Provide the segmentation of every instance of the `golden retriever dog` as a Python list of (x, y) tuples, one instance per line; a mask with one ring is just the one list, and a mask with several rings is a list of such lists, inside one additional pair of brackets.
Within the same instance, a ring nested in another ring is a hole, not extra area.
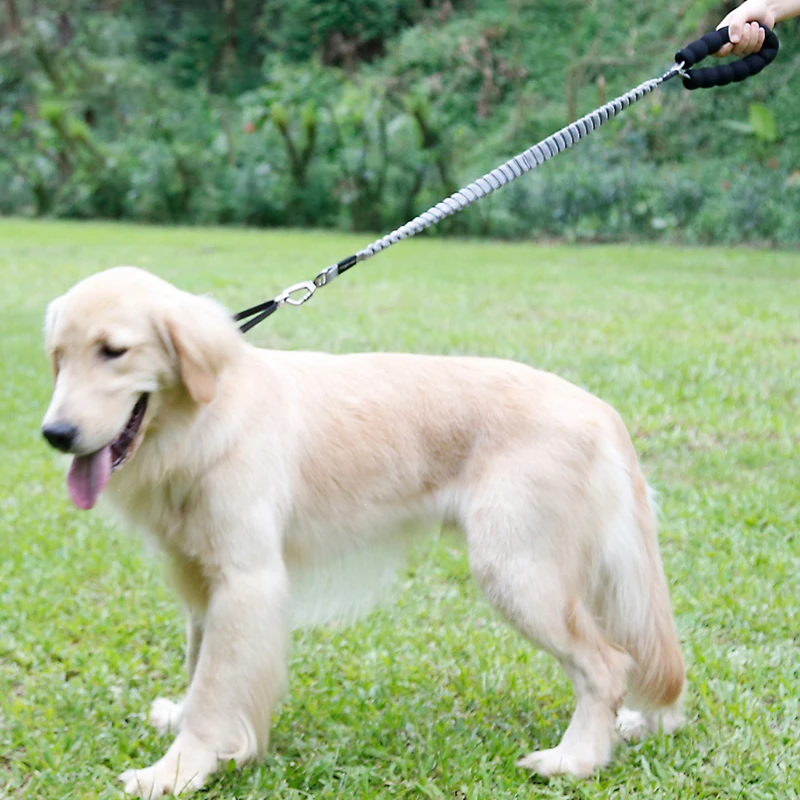
[[(388, 354), (335, 355), (260, 350), (247, 343), (226, 311), (212, 299), (191, 295), (136, 267), (118, 267), (87, 278), (48, 306), (45, 341), (55, 375), (53, 397), (43, 421), (43, 434), (54, 447), (73, 455), (66, 482), (75, 505), (88, 510), (102, 493), (132, 526), (148, 531), (163, 550), (188, 611), (188, 690), (180, 703), (156, 699), (149, 715), (154, 725), (177, 736), (159, 762), (121, 775), (125, 790), (142, 798), (201, 787), (220, 762), (244, 762), (265, 751), (272, 717), (285, 685), (290, 628), (301, 588), (330, 573), (354, 550), (395, 546), (415, 520), (448, 522), (464, 533), (472, 573), (491, 604), (529, 641), (557, 657), (575, 688), (577, 707), (559, 745), (523, 757), (518, 764), (546, 777), (560, 772), (586, 777), (609, 761), (616, 737), (678, 727), (684, 668), (659, 551), (653, 506), (629, 436), (617, 412), (597, 398), (557, 377), (520, 364), (496, 359)], [(348, 574), (346, 592), (359, 595)]]

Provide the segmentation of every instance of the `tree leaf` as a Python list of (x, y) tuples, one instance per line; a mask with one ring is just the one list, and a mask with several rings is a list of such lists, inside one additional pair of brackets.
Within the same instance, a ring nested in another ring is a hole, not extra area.
[(750, 126), (753, 132), (760, 141), (769, 142), (774, 142), (777, 138), (777, 129), (774, 117), (766, 106), (760, 103), (751, 103), (749, 111), (749, 120)]

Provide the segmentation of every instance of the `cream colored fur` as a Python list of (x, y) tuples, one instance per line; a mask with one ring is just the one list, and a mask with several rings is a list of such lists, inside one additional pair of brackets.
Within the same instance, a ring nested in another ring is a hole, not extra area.
[[(223, 308), (134, 268), (117, 268), (86, 279), (50, 306), (47, 322), (47, 345), (57, 377), (45, 423), (67, 422), (79, 428), (78, 454), (101, 448), (118, 435), (142, 392), (150, 395), (141, 438), (131, 460), (112, 475), (104, 494), (129, 522), (153, 535), (166, 555), (189, 614), (188, 690), (181, 704), (157, 699), (150, 712), (154, 724), (177, 735), (163, 758), (150, 767), (123, 773), (125, 791), (143, 797), (202, 786), (220, 761), (253, 759), (267, 747), (271, 717), (284, 687), (294, 591), (370, 546), (394, 553), (411, 521), (441, 520), (458, 526), (466, 538), (472, 572), (491, 604), (532, 643), (556, 655), (574, 685), (578, 707), (559, 746), (532, 753), (518, 763), (541, 774), (569, 773), (586, 776), (609, 761), (615, 739), (615, 717), (627, 693), (640, 710), (623, 709), (619, 725), (627, 735), (679, 725), (684, 670), (659, 553), (653, 509), (629, 436), (617, 413), (602, 401), (551, 374), (503, 360), (387, 354), (333, 355), (259, 350), (247, 344)], [(128, 352), (111, 362), (98, 355), (103, 343)]]

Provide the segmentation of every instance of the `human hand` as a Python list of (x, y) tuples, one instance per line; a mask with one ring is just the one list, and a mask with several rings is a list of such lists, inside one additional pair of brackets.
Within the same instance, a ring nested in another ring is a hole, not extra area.
[(761, 23), (771, 29), (775, 26), (776, 16), (769, 3), (764, 0), (748, 0), (732, 11), (721, 21), (717, 28), (728, 26), (730, 43), (725, 45), (714, 55), (719, 58), (732, 54), (738, 56), (745, 56), (758, 52), (764, 43), (765, 31), (758, 25)]

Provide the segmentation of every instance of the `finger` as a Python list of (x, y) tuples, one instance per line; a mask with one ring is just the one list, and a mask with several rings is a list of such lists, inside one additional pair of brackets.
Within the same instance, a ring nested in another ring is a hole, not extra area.
[(747, 45), (749, 37), (749, 26), (746, 22), (742, 27), (737, 40), (734, 44), (732, 51), (735, 56), (740, 56), (744, 55)]
[(726, 44), (712, 55), (716, 57), (724, 57), (731, 54), (741, 39), (744, 27), (747, 21), (747, 17), (741, 13), (740, 9), (735, 9), (724, 17), (717, 27), (717, 29), (728, 27), (728, 32), (730, 44)]
[(751, 22), (750, 26), (751, 28), (747, 55), (757, 53), (763, 44), (764, 36), (763, 28), (756, 22)]
[(757, 23), (751, 22), (749, 26), (749, 31), (748, 40), (746, 48), (746, 56), (756, 52), (759, 48), (759, 44), (758, 44), (760, 28)]
[(757, 42), (757, 34), (753, 28), (754, 24), (758, 30), (757, 23), (748, 23), (743, 26), (741, 36), (739, 41), (734, 47), (732, 51), (734, 55), (741, 57), (751, 54), (753, 52), (754, 42)]
[(759, 26), (758, 35), (758, 45), (756, 49), (756, 52), (760, 51), (764, 45), (766, 34), (765, 30)]

